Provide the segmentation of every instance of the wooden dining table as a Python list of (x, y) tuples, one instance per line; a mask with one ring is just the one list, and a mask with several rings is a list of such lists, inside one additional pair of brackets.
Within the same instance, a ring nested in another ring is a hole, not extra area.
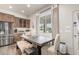
[(41, 55), (41, 48), (46, 44), (52, 42), (53, 45), (53, 40), (55, 39), (50, 39), (49, 37), (45, 36), (28, 36), (28, 37), (24, 35), (20, 37), (25, 38), (23, 39), (33, 44), (37, 45), (38, 53), (38, 55)]

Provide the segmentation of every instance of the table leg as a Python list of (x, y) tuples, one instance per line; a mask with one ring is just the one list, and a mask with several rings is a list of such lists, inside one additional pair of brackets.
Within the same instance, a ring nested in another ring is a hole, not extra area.
[(38, 50), (38, 55), (41, 55), (41, 46), (37, 46)]
[(19, 48), (16, 44), (16, 48), (19, 49)]
[(54, 41), (55, 39), (52, 40), (52, 45), (54, 45)]

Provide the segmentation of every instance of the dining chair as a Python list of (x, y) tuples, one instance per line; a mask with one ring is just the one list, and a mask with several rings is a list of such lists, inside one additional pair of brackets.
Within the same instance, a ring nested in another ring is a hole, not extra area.
[(21, 51), (22, 55), (24, 53), (24, 49), (27, 48), (28, 49), (33, 47), (33, 45), (26, 41), (25, 41), (21, 40), (23, 41), (19, 41), (18, 40), (17, 45)]
[(17, 41), (17, 45), (21, 51), (22, 54), (24, 54), (24, 49), (27, 48), (28, 49), (33, 47), (33, 45), (23, 39), (26, 38), (28, 39), (28, 36), (27, 36), (23, 34), (20, 36), (25, 38), (20, 38), (22, 39), (19, 41)]
[(58, 51), (60, 41), (59, 38), (60, 35), (58, 34), (56, 34), (55, 41), (54, 40), (54, 45), (53, 45), (49, 47), (47, 52), (49, 53), (47, 54), (56, 55), (57, 53), (57, 49)]

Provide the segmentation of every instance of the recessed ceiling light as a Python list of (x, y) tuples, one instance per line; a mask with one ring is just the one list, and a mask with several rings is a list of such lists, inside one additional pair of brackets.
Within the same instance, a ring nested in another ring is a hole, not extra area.
[(27, 4), (28, 9), (31, 5), (29, 4)]
[(20, 11), (23, 13), (24, 13), (24, 10)]
[(10, 6), (9, 6), (10, 9), (14, 7)]

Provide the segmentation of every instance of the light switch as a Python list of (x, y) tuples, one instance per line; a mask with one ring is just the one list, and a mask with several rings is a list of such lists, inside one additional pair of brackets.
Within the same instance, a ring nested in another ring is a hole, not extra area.
[(70, 27), (71, 26), (66, 26), (65, 32), (71, 32)]

